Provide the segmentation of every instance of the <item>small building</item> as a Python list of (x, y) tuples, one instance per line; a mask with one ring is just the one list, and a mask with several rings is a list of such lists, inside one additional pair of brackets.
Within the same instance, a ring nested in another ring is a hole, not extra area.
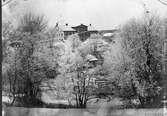
[(110, 30), (100, 30), (99, 32), (100, 36), (101, 34), (102, 36), (105, 41), (110, 43), (111, 42), (115, 43), (114, 39), (117, 34), (119, 31), (118, 29), (114, 29)]
[(95, 67), (96, 65), (96, 63), (98, 60), (96, 57), (90, 54), (89, 53), (86, 57), (86, 59), (89, 63), (89, 68)]

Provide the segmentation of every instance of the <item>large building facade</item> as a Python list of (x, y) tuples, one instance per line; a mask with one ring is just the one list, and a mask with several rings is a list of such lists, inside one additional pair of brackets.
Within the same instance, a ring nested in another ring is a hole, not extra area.
[(63, 25), (56, 25), (55, 29), (58, 29), (58, 27), (61, 34), (61, 38), (63, 36), (64, 39), (66, 40), (68, 37), (69, 36), (73, 34), (78, 34), (78, 36), (79, 36), (81, 41), (85, 41), (86, 39), (90, 37), (91, 34), (96, 34), (99, 32), (97, 30), (93, 28), (91, 24), (89, 26), (81, 24), (77, 26), (71, 26), (67, 24)]

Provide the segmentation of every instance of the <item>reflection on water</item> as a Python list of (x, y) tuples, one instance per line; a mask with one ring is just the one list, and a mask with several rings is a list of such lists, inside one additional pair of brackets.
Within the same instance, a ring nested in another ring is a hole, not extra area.
[(106, 103), (104, 103), (99, 106), (100, 107), (92, 107), (85, 109), (57, 109), (39, 108), (30, 108), (14, 107), (10, 107), (6, 108), (5, 112), (6, 112), (5, 116), (148, 116), (146, 115), (153, 116), (163, 116), (162, 113), (163, 113), (163, 109), (128, 109), (116, 110), (111, 107), (111, 104)]

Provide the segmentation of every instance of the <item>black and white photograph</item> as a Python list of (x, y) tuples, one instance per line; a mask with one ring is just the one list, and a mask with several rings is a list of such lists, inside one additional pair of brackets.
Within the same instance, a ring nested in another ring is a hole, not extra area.
[(1, 8), (2, 12), (1, 27), (2, 71), (2, 116), (167, 116), (167, 0), (1, 0)]

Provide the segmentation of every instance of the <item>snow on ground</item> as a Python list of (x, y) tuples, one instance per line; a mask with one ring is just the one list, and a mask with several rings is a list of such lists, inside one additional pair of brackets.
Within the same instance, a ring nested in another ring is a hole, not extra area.
[[(47, 92), (42, 92), (42, 101), (46, 103), (60, 104), (63, 104), (68, 105), (68, 103), (69, 105), (68, 100), (58, 99), (60, 100), (53, 98), (55, 97), (53, 93), (52, 95)], [(51, 92), (52, 92), (52, 91), (51, 90)]]
[(11, 98), (10, 98), (7, 96), (2, 96), (2, 102), (9, 103), (11, 102)]

